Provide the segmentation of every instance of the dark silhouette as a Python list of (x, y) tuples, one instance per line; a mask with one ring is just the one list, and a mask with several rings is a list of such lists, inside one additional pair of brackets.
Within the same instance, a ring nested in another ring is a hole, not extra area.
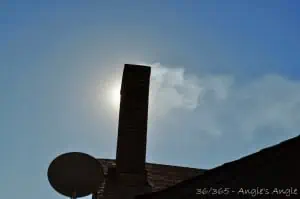
[(52, 161), (48, 169), (48, 179), (53, 188), (58, 192), (65, 196), (73, 198), (87, 196), (96, 191), (102, 183), (104, 179), (103, 173), (101, 165), (99, 161), (89, 155), (83, 153), (75, 152), (70, 153), (62, 154)]
[(235, 161), (228, 163), (207, 171), (203, 174), (188, 180), (184, 181), (164, 190), (154, 193), (141, 195), (136, 197), (138, 199), (160, 199), (164, 198), (181, 199), (206, 198), (230, 198), (234, 199), (241, 198), (278, 198), (282, 199), (287, 198), (300, 198), (300, 163), (299, 159), (300, 143), (300, 136), (297, 136), (274, 146), (264, 149), (258, 152)]
[[(120, 95), (121, 94), (119, 118), (119, 122), (117, 146), (116, 161), (117, 167), (117, 171), (119, 174), (128, 173), (144, 176), (143, 183), (145, 183), (145, 163), (146, 152), (147, 130), (148, 108), (148, 101), (151, 67), (130, 65), (126, 64), (124, 68)], [(128, 144), (129, 141), (133, 144)]]

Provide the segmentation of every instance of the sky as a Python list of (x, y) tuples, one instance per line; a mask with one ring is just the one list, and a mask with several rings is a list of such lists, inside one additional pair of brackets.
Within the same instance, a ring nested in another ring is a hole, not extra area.
[(0, 155), (2, 160), (0, 166), (0, 198), (66, 198), (53, 191), (47, 179), (47, 170), (50, 162), (59, 154), (74, 151), (84, 152), (98, 158), (115, 158), (118, 120), (118, 109), (111, 94), (120, 84), (124, 63), (152, 65), (149, 110), (147, 155), (147, 161), (156, 163), (208, 169), (239, 158), (298, 135), (300, 131), (300, 38), (300, 3), (296, 0), (285, 1), (281, 0), (249, 1), (232, 0), (172, 1), (78, 1), (33, 1), (1, 0), (0, 6)]

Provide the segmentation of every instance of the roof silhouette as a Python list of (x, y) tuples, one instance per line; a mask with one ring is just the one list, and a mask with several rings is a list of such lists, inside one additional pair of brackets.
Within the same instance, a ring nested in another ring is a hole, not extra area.
[(196, 193), (196, 189), (202, 188), (215, 187), (213, 188), (228, 187), (235, 191), (239, 188), (254, 188), (258, 187), (270, 190), (277, 188), (287, 188), (289, 187), (300, 188), (299, 178), (300, 180), (300, 162), (298, 159), (298, 154), (300, 150), (300, 136), (298, 136), (269, 147), (265, 148), (257, 152), (247, 156), (206, 171), (202, 174), (188, 180), (183, 181), (175, 185), (163, 190), (155, 192), (137, 196), (138, 199), (155, 198), (165, 198), (168, 196), (172, 195), (172, 198), (200, 198)]

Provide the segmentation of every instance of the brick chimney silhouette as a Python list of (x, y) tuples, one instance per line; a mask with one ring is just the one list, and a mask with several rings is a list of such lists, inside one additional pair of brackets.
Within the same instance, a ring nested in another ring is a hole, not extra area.
[(124, 176), (129, 175), (132, 180), (136, 175), (139, 182), (146, 180), (145, 166), (146, 156), (147, 130), (148, 110), (149, 92), (151, 68), (147, 66), (125, 64), (123, 73), (121, 89), (120, 93), (121, 95), (119, 115), (118, 138), (117, 142), (116, 163), (116, 170), (119, 176)]

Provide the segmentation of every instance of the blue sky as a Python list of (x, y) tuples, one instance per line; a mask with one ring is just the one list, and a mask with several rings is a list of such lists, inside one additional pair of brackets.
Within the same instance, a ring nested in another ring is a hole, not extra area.
[(212, 168), (225, 162), (234, 160), (263, 148), (299, 134), (300, 126), (300, 80), (299, 57), (300, 53), (299, 2), (295, 0), (285, 1), (203, 1), (153, 1), (149, 2), (135, 1), (111, 1), (105, 3), (101, 1), (72, 1), (0, 1), (0, 8), (0, 147), (0, 155), (2, 159), (0, 167), (0, 198), (63, 198), (53, 191), (48, 182), (46, 174), (49, 163), (59, 154), (71, 151), (82, 151), (99, 158), (115, 158), (117, 127), (117, 110), (111, 99), (111, 91), (118, 87), (124, 63), (143, 63), (153, 66), (151, 81), (151, 88), (147, 156), (148, 162), (186, 166), (198, 168)]

